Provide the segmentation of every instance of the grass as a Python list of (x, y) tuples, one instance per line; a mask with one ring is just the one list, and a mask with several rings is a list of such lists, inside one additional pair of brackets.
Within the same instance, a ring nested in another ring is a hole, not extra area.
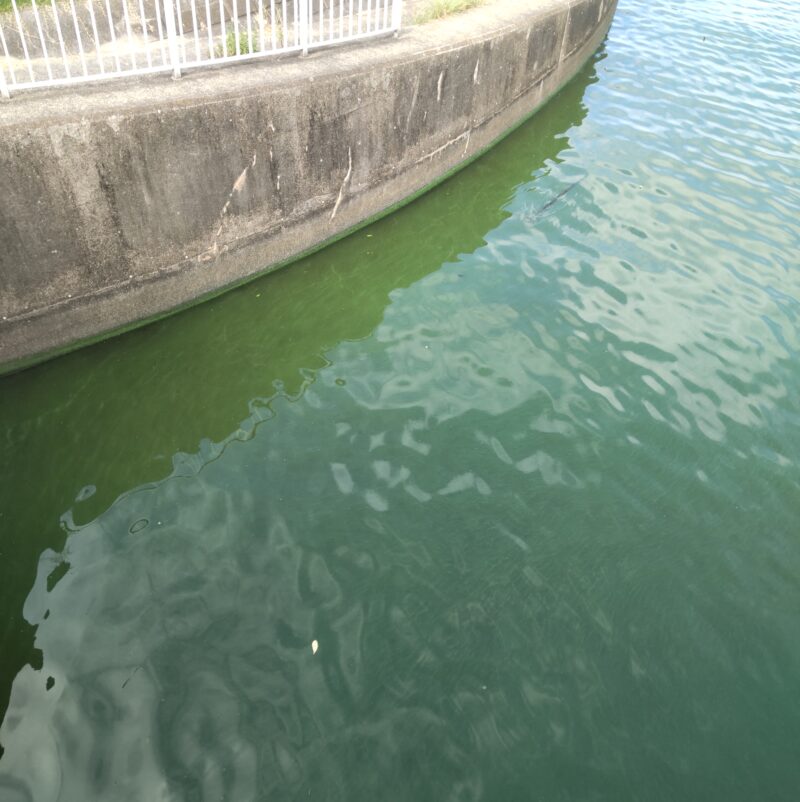
[[(242, 30), (240, 25), (239, 38), (239, 54), (248, 54), (258, 49), (259, 45), (259, 40), (258, 35), (254, 32), (248, 39), (246, 28)], [(231, 29), (226, 32), (224, 48), (222, 44), (216, 46), (214, 56), (219, 57), (237, 55), (235, 30)]]
[(482, 4), (484, 0), (429, 0), (414, 16), (414, 23), (419, 24), (423, 24), (435, 19), (440, 19), (469, 10)]
[[(255, 25), (249, 38), (247, 34), (246, 24), (240, 23), (239, 30), (239, 54), (249, 54), (260, 50), (260, 35)], [(224, 56), (227, 51), (227, 56), (236, 55), (236, 40), (235, 31), (231, 28), (226, 33), (224, 49), (222, 44), (217, 45), (214, 53), (215, 57), (220, 58)], [(266, 49), (270, 49), (272, 40), (272, 26), (266, 25), (264, 29), (264, 45)], [(283, 30), (279, 21), (275, 29), (275, 41), (278, 48), (283, 47)]]
[[(11, 0), (0, 0), (0, 14), (7, 12), (12, 12), (12, 7)], [(20, 8), (30, 3), (30, 0), (17, 0), (17, 7)]]

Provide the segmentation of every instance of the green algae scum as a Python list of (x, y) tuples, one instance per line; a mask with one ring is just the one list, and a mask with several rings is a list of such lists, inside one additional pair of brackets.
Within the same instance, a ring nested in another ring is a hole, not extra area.
[(169, 319), (0, 380), (0, 718), (0, 800), (40, 802), (106, 800), (409, 800), (795, 800), (800, 786), (800, 360), (800, 151), (796, 77), (800, 68), (800, 7), (792, 0), (622, 0), (605, 46), (579, 76), (522, 128), (469, 167), (402, 210), (297, 264)]

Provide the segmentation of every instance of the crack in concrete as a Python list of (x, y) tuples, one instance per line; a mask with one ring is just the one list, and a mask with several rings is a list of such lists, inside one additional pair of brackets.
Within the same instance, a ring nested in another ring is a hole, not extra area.
[(234, 182), (232, 188), (220, 213), (219, 218), (219, 225), (213, 239), (212, 245), (198, 256), (198, 261), (205, 262), (210, 260), (218, 254), (218, 239), (221, 234), (224, 227), (225, 217), (231, 205), (234, 195), (241, 193), (247, 182), (248, 171), (255, 167), (257, 160), (257, 152), (254, 152), (252, 160), (245, 167)]
[(407, 116), (405, 126), (405, 131), (407, 135), (410, 125), (411, 117), (415, 107), (418, 98), (419, 82), (419, 76), (416, 76), (412, 96), (410, 107)]
[(468, 146), (469, 137), (471, 133), (471, 128), (451, 140), (450, 140), (434, 150), (416, 160), (415, 164), (418, 164), (429, 159), (431, 159), (444, 150), (460, 141), (466, 137)]
[(340, 188), (339, 193), (330, 218), (331, 222), (335, 217), (343, 197), (344, 192), (350, 180), (352, 172), (352, 151), (351, 147), (348, 147), (348, 169)]

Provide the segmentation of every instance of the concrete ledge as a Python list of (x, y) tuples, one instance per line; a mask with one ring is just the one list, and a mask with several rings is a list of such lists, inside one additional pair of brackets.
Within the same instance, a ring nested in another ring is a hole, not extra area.
[(399, 37), (353, 48), (322, 51), (308, 57), (258, 62), (190, 73), (178, 82), (164, 76), (19, 96), (0, 108), (0, 371), (13, 369), (76, 344), (134, 326), (292, 260), (416, 195), (474, 157), (533, 112), (576, 73), (601, 42), (611, 21), (617, 0), (502, 0), (468, 13), (412, 29)]

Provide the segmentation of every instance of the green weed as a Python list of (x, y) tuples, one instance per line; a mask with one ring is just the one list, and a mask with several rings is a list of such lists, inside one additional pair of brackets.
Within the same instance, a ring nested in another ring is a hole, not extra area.
[(414, 15), (414, 22), (417, 24), (423, 24), (435, 19), (440, 19), (469, 10), (482, 4), (484, 0), (430, 0)]
[[(261, 40), (257, 25), (253, 25), (251, 36), (247, 35), (246, 23), (239, 23), (239, 55), (254, 53), (261, 49)], [(218, 58), (225, 56), (237, 55), (235, 30), (231, 28), (226, 32), (225, 45), (220, 44), (216, 46), (214, 55)], [(266, 51), (272, 47), (272, 38), (273, 28), (269, 25), (265, 25), (263, 40)], [(279, 23), (274, 27), (276, 47), (283, 47), (283, 28)]]
[[(12, 12), (12, 7), (11, 0), (0, 0), (0, 14), (7, 12)], [(30, 0), (17, 0), (17, 7), (20, 9), (25, 6), (30, 5)]]

